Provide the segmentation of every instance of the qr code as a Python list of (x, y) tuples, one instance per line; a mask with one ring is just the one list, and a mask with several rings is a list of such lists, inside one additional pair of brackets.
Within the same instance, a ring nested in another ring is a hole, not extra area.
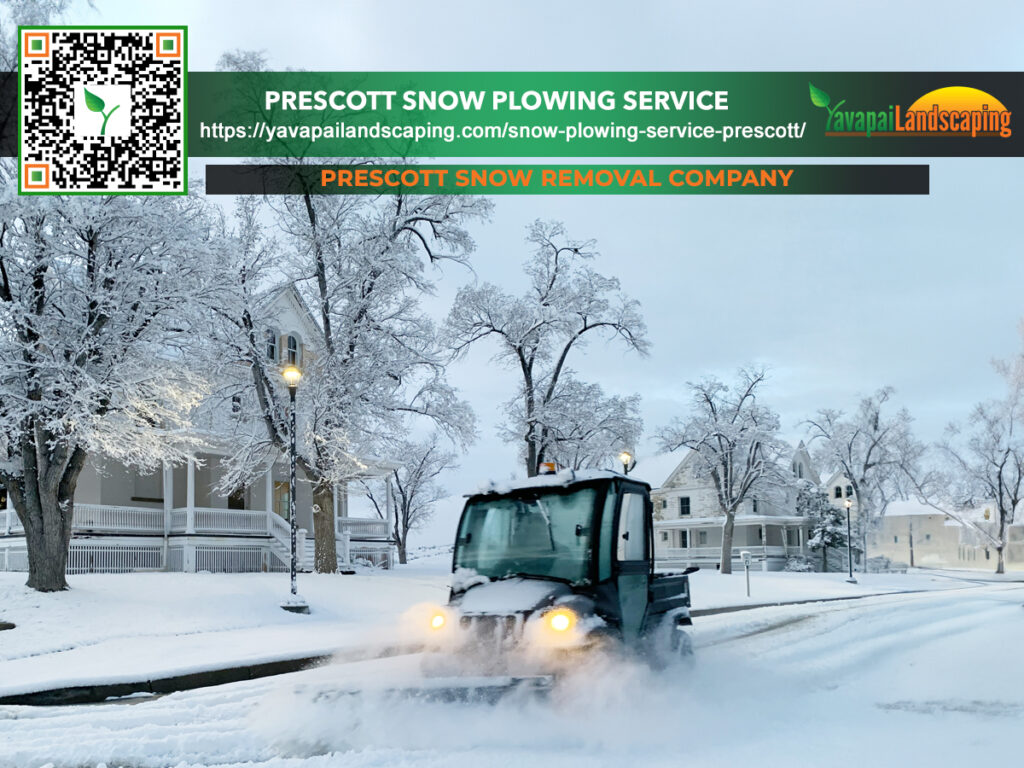
[(186, 29), (182, 27), (156, 28), (124, 28), (24, 27), (20, 29), (20, 192), (25, 193), (146, 193), (185, 194), (187, 190), (187, 164), (185, 150)]

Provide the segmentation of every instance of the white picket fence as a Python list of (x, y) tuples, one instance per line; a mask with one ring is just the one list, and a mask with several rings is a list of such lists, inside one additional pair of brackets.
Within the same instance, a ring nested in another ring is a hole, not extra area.
[(122, 573), (153, 570), (161, 570), (163, 557), (163, 544), (136, 544), (116, 545), (77, 541), (72, 541), (66, 571), (69, 575), (87, 573)]

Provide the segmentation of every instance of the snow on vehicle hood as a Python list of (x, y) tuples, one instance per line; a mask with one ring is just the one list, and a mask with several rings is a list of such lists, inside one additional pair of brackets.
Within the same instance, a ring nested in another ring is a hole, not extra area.
[(505, 615), (533, 610), (571, 592), (570, 588), (565, 584), (539, 579), (511, 578), (474, 586), (462, 595), (456, 605), (463, 614), (492, 614)]

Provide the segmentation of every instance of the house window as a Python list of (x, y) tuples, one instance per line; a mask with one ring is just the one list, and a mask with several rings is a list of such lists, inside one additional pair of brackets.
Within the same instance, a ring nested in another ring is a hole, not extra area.
[(698, 544), (703, 545), (707, 544), (707, 531), (698, 531)]
[(266, 357), (269, 361), (276, 362), (278, 359), (278, 347), (277, 332), (273, 329), (269, 329), (265, 331), (266, 349)]
[(667, 504), (667, 499), (662, 499), (661, 502), (661, 507), (662, 509), (666, 509), (668, 505)]
[(835, 486), (834, 491), (834, 498), (838, 498), (836, 499), (842, 498), (842, 490), (841, 486)]
[(925, 535), (925, 540), (928, 541), (930, 541), (931, 537), (930, 533)]
[(287, 338), (287, 359), (286, 361), (288, 365), (299, 365), (299, 338), (293, 334), (289, 334)]
[(163, 500), (163, 484), (162, 472), (158, 471), (147, 473), (139, 471), (134, 474), (133, 481), (133, 492), (131, 498), (132, 501), (136, 501), (154, 503), (161, 503)]
[(801, 463), (797, 465), (797, 475), (798, 479), (802, 479), (803, 477), (803, 467), (802, 463)]
[(764, 534), (763, 528), (759, 526), (757, 529), (758, 535), (758, 539), (759, 541), (763, 541), (763, 532)]
[(752, 514), (757, 514), (758, 512), (758, 501), (755, 497), (752, 500)]
[(241, 410), (241, 395), (233, 395), (231, 401), (231, 412), (234, 414), (238, 414)]
[(690, 506), (690, 497), (685, 496), (679, 498), (679, 512), (680, 516), (686, 516), (690, 515), (691, 511)]
[(679, 546), (686, 549), (689, 545), (688, 540), (688, 532), (684, 530), (685, 531), (679, 531)]
[(661, 541), (666, 542), (668, 541), (668, 532), (661, 532)]
[(852, 485), (847, 485), (846, 488), (845, 494), (847, 498), (849, 498), (853, 496), (853, 490)]
[(894, 543), (898, 543), (898, 536), (894, 536)]

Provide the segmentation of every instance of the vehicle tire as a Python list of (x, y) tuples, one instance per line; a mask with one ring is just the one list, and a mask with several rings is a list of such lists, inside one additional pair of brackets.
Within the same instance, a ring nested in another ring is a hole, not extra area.
[(674, 614), (668, 614), (662, 618), (654, 628), (646, 635), (645, 654), (652, 668), (659, 670), (678, 665), (691, 666), (694, 661), (694, 653), (692, 640), (689, 633), (678, 622), (678, 616)]

